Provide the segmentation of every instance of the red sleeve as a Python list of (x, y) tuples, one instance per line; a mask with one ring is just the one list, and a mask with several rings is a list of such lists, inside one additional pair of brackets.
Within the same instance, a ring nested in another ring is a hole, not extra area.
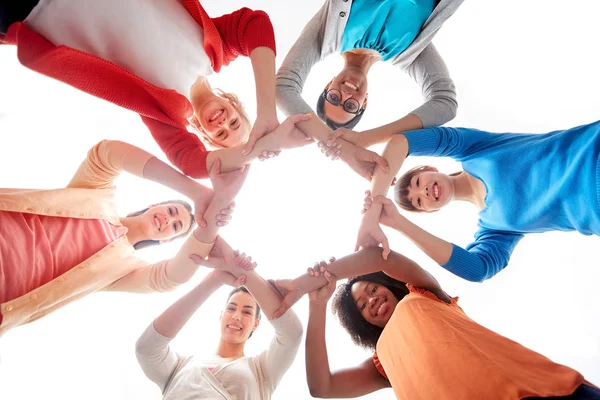
[(373, 357), (373, 361), (375, 366), (378, 371), (384, 378), (388, 379), (383, 367), (380, 362), (379, 357), (378, 359), (377, 353), (374, 353)]
[(166, 155), (170, 162), (186, 175), (196, 179), (208, 177), (208, 172), (206, 166), (206, 160), (209, 153), (198, 136), (183, 129), (178, 128), (147, 117), (142, 116), (143, 122), (149, 129), (155, 140)]
[(269, 47), (276, 53), (275, 37), (273, 27), (268, 14), (261, 10), (255, 11), (247, 8), (243, 8), (232, 13), (213, 19), (214, 24), (217, 28), (225, 46), (229, 48), (235, 55), (249, 56), (252, 50), (258, 47)]

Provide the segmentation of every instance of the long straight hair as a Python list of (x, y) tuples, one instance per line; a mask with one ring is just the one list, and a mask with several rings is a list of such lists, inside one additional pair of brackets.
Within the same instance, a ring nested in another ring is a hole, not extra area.
[[(171, 204), (175, 203), (184, 206), (189, 213), (191, 217), (191, 221), (190, 226), (186, 231), (170, 239), (169, 241), (184, 237), (188, 235), (191, 230), (195, 227), (196, 223), (192, 207), (188, 202), (181, 200), (170, 200), (158, 203), (155, 205), (162, 205)], [(144, 240), (134, 244), (134, 249), (137, 250), (152, 246), (162, 244), (157, 240)], [(149, 207), (136, 212), (129, 213), (126, 217), (133, 217), (141, 215), (148, 211)]]

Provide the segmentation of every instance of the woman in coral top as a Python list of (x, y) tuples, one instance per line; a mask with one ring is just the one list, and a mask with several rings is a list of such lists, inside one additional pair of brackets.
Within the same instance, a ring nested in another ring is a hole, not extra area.
[[(28, 323), (90, 293), (101, 290), (115, 290), (145, 293), (171, 290), (190, 279), (198, 266), (189, 258), (190, 253), (207, 256), (214, 243), (219, 226), (226, 224), (231, 217), (232, 203), (247, 175), (247, 169), (220, 174), (218, 160), (211, 171), (214, 191), (185, 176), (143, 150), (122, 142), (104, 140), (93, 147), (66, 188), (49, 190), (29, 189), (0, 189), (0, 317), (0, 335), (13, 327)], [(180, 200), (169, 201), (151, 205), (140, 211), (121, 216), (116, 212), (114, 180), (124, 171), (160, 183), (187, 196), (203, 211), (207, 222), (195, 230), (195, 217), (189, 204)], [(138, 257), (135, 250), (151, 245), (164, 243), (192, 233), (174, 258), (151, 264)]]
[[(450, 298), (440, 287), (436, 279), (411, 260), (392, 251), (386, 261), (381, 258), (379, 248), (369, 248), (335, 261), (328, 265), (322, 262), (304, 275), (292, 281), (276, 281), (276, 286), (285, 296), (282, 307), (276, 315), (283, 312), (303, 294), (309, 292), (310, 305), (306, 339), (306, 368), (308, 385), (312, 396), (322, 398), (346, 398), (362, 396), (391, 386), (397, 398), (403, 400), (449, 399), (453, 400), (492, 399), (514, 400), (519, 399), (551, 398), (575, 400), (600, 399), (600, 391), (586, 381), (582, 375), (480, 325), (468, 317), (457, 303), (457, 298)], [(332, 372), (329, 366), (325, 336), (326, 310), (328, 301), (335, 289), (335, 281), (342, 277), (353, 277), (339, 287), (333, 302), (333, 310), (356, 345), (374, 351), (375, 355), (356, 366)]]
[[(83, 91), (138, 113), (169, 160), (186, 175), (196, 178), (206, 178), (215, 157), (221, 158), (223, 171), (228, 171), (241, 167), (254, 157), (271, 155), (282, 149), (275, 144), (260, 140), (251, 153), (243, 155), (242, 145), (250, 135), (250, 122), (236, 95), (212, 88), (206, 78), (241, 55), (251, 58), (257, 93), (257, 117), (252, 137), (259, 137), (278, 128), (275, 100), (275, 40), (272, 26), (267, 13), (246, 8), (212, 19), (197, 0), (172, 1), (154, 0), (148, 1), (134, 0), (120, 1), (27, 0), (4, 2), (0, 9), (0, 34), (6, 33), (1, 42), (16, 45), (19, 61), (28, 68), (66, 83)], [(186, 129), (190, 124), (196, 128), (205, 142), (222, 150), (208, 152), (200, 138)]]

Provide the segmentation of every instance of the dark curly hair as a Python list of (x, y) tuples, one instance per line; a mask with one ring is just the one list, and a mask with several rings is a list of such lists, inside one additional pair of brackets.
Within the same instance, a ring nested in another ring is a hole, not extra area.
[(382, 272), (376, 272), (351, 278), (345, 283), (339, 285), (333, 300), (332, 306), (333, 312), (338, 318), (341, 324), (349, 334), (356, 345), (375, 351), (377, 342), (383, 330), (383, 328), (374, 325), (365, 320), (357, 306), (351, 294), (352, 285), (357, 282), (363, 281), (375, 283), (383, 286), (390, 290), (399, 301), (403, 299), (409, 292), (405, 283), (388, 276)]

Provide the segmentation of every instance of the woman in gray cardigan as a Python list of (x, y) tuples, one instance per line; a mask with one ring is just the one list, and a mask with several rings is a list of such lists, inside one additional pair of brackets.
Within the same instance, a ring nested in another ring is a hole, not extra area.
[[(379, 60), (388, 61), (410, 75), (422, 89), (425, 101), (421, 106), (398, 120), (378, 128), (356, 134), (342, 131), (344, 139), (360, 147), (365, 147), (387, 141), (393, 133), (444, 124), (455, 117), (457, 106), (455, 87), (444, 62), (431, 41), (444, 22), (457, 10), (463, 0), (327, 0), (317, 14), (311, 19), (286, 57), (278, 72), (276, 85), (278, 106), (288, 115), (303, 113), (313, 113), (314, 118), (298, 125), (302, 131), (316, 139), (325, 141), (333, 130), (340, 128), (352, 129), (360, 120), (367, 104), (367, 74), (371, 66)], [(345, 62), (344, 68), (325, 88), (318, 100), (316, 116), (301, 95), (305, 81), (313, 65), (336, 52), (341, 52)], [(337, 152), (344, 159), (344, 150), (340, 147)], [(317, 116), (328, 125), (320, 123)]]

